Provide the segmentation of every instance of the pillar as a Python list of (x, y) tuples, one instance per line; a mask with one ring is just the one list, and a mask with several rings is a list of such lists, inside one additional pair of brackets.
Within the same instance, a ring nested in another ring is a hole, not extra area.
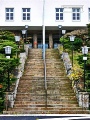
[(37, 34), (34, 34), (33, 37), (33, 47), (36, 48), (37, 48), (37, 42), (38, 44), (37, 39)]
[(49, 34), (49, 48), (53, 48), (53, 39), (52, 34)]

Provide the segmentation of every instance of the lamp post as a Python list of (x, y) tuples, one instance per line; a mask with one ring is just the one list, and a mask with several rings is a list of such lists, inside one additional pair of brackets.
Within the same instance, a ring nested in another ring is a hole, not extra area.
[(73, 43), (76, 36), (71, 35), (70, 37), (69, 35), (70, 40), (72, 44), (72, 68), (73, 66)]
[(86, 56), (88, 53), (88, 48), (90, 47), (85, 46), (83, 47), (82, 48), (82, 54), (84, 54), (83, 58), (84, 62), (84, 90), (85, 88), (85, 77), (86, 65), (87, 56)]
[(59, 41), (60, 39), (60, 31), (62, 27), (62, 25), (58, 25), (59, 31)]
[(27, 33), (28, 25), (25, 25), (26, 33), (26, 42), (27, 40)]
[[(63, 36), (66, 32), (66, 30), (62, 30), (62, 31)], [(63, 44), (62, 42), (63, 46), (63, 52), (64, 50), (64, 35), (63, 38)]]
[[(3, 48), (5, 48), (5, 50), (6, 58), (9, 59), (10, 59), (10, 56), (12, 47), (11, 46), (7, 46)], [(8, 93), (10, 90), (10, 76), (9, 67), (9, 65), (7, 69), (8, 77)]]
[(24, 35), (25, 35), (27, 30), (22, 30), (23, 40), (23, 51), (24, 49)]

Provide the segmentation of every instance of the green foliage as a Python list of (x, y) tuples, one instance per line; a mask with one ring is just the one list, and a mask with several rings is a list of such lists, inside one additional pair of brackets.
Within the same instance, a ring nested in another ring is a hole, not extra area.
[(90, 36), (90, 22), (88, 25), (87, 23), (88, 33), (89, 38)]
[(77, 38), (77, 36), (74, 41), (74, 50), (77, 50), (81, 48), (83, 42), (81, 38)]
[[(69, 48), (67, 49), (71, 50), (72, 48), (72, 44), (69, 39), (70, 38), (65, 38), (61, 37), (60, 40), (60, 41), (64, 46), (65, 49)], [(73, 43), (74, 50), (77, 50), (75, 51), (79, 50), (82, 45), (83, 42), (81, 38), (76, 37)]]
[[(10, 74), (9, 73), (10, 77), (9, 75), (10, 79), (10, 87), (16, 80), (16, 79), (13, 73), (14, 69), (15, 71), (16, 65), (17, 67), (20, 63), (19, 62), (19, 58), (17, 58), (16, 53), (17, 52), (19, 52), (20, 51), (18, 47), (15, 42), (14, 35), (12, 32), (6, 31), (0, 31), (0, 111), (1, 113), (4, 107), (4, 94), (7, 89), (8, 83), (7, 84), (8, 80), (8, 70)], [(12, 48), (11, 58), (9, 59), (8, 60), (5, 56), (5, 51), (4, 47), (5, 47), (7, 46), (11, 46)]]
[(8, 31), (0, 31), (0, 39), (2, 40), (6, 40), (15, 41), (14, 34), (12, 32)]

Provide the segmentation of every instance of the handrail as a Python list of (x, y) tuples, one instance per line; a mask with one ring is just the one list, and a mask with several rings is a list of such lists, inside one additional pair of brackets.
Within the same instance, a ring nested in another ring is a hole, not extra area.
[[(46, 73), (46, 63), (45, 56), (44, 57), (44, 77), (45, 87), (46, 99), (46, 103), (45, 104), (47, 108), (47, 86)], [(43, 54), (45, 55), (45, 53)], [(45, 51), (44, 50), (44, 52), (45, 52)]]
[(45, 90), (47, 90), (47, 86), (46, 75), (46, 61), (44, 59), (44, 72), (45, 84)]

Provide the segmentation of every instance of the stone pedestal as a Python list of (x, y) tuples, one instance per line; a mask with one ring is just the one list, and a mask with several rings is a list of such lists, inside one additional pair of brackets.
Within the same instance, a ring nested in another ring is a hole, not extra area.
[(37, 48), (37, 43), (38, 45), (37, 38), (37, 34), (34, 34), (33, 37), (33, 47), (36, 48)]
[(79, 102), (79, 106), (81, 106), (83, 108), (87, 108), (88, 110), (89, 106), (89, 93), (87, 92), (79, 92), (79, 98), (78, 96)]
[(49, 48), (53, 48), (53, 39), (52, 34), (49, 34)]

